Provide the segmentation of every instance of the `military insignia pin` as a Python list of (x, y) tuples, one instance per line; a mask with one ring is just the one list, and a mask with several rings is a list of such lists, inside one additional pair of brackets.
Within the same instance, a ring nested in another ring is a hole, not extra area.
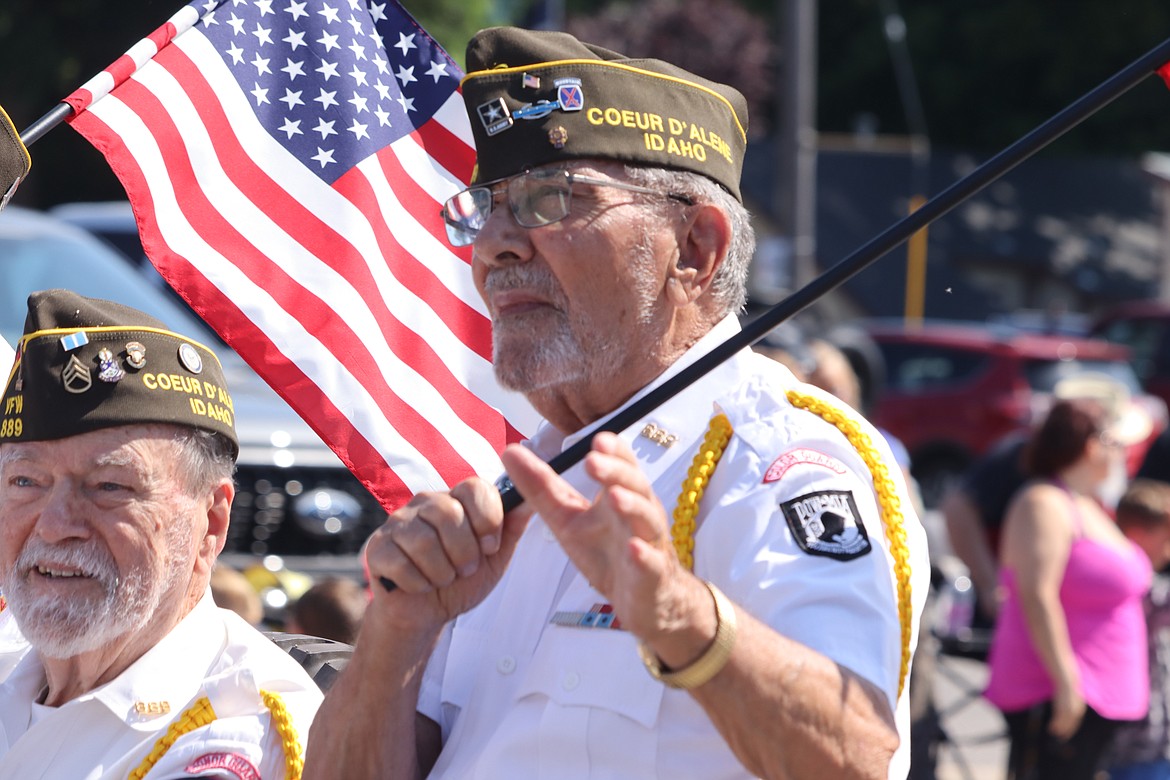
[(99, 370), (98, 377), (101, 382), (114, 383), (118, 382), (125, 377), (125, 371), (117, 365), (113, 352), (107, 348), (103, 348), (98, 351)]
[(514, 121), (503, 97), (482, 104), (477, 107), (477, 113), (483, 125), (488, 136), (493, 136), (508, 129), (513, 126)]
[(197, 350), (190, 343), (182, 343), (178, 350), (178, 357), (181, 364), (189, 371), (194, 374), (199, 374), (202, 370), (202, 360)]
[(522, 76), (522, 88), (536, 90), (540, 88), (541, 81), (539, 77), (533, 74), (525, 73)]
[(89, 340), (85, 331), (77, 331), (60, 337), (60, 342), (63, 348), (67, 351), (71, 351), (87, 344)]
[(562, 111), (568, 112), (579, 111), (583, 109), (583, 92), (579, 80), (574, 83), (558, 83), (557, 101)]
[(125, 344), (126, 362), (128, 366), (136, 370), (141, 369), (146, 366), (146, 350), (144, 345), (139, 342), (133, 341)]
[(562, 126), (552, 127), (548, 132), (548, 138), (553, 147), (557, 149), (562, 149), (566, 145), (568, 138), (568, 131)]
[(90, 371), (76, 355), (72, 355), (62, 370), (62, 379), (64, 388), (68, 393), (80, 394), (89, 390), (92, 385), (92, 376)]

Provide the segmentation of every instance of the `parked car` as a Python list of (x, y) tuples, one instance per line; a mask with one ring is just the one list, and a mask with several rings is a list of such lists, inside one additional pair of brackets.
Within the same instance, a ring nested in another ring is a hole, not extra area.
[(114, 300), (149, 313), (175, 330), (214, 347), (221, 360), (232, 393), (241, 448), (236, 478), (237, 492), (223, 561), (243, 569), (268, 556), (281, 556), (286, 568), (311, 574), (337, 573), (361, 577), (361, 566), (356, 554), (367, 537), (387, 516), (378, 503), (313, 431), (237, 354), (225, 346), (203, 322), (154, 283), (137, 267), (89, 233), (43, 213), (10, 206), (0, 216), (0, 334), (11, 345), (22, 336), (28, 293), (41, 289), (66, 287), (88, 296)]
[(1150, 437), (1130, 452), (1131, 463), (1139, 459), (1155, 435), (1167, 425), (1166, 403), (1144, 392), (1130, 361), (1129, 348), (1098, 339), (1059, 334), (1041, 334), (1008, 327), (976, 323), (930, 322), (910, 327), (899, 321), (874, 321), (864, 323), (865, 330), (883, 352), (885, 383), (869, 413), (874, 422), (902, 440), (911, 454), (912, 469), (928, 506), (935, 506), (949, 482), (956, 478), (978, 457), (1007, 434), (1027, 428), (1048, 410), (1055, 385), (1062, 379), (1085, 370), (1104, 374), (1123, 384), (1155, 421)]
[(1170, 405), (1170, 305), (1154, 301), (1133, 301), (1110, 309), (1094, 320), (1089, 331), (1092, 336), (1127, 346), (1131, 351), (1132, 364), (1145, 390)]

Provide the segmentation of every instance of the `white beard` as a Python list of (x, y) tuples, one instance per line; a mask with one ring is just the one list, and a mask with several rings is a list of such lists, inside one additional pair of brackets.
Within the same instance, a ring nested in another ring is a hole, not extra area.
[[(507, 389), (527, 393), (584, 379), (599, 380), (617, 375), (633, 357), (639, 346), (636, 330), (617, 340), (601, 341), (596, 337), (601, 331), (595, 319), (607, 317), (608, 312), (583, 312), (573, 307), (554, 276), (543, 266), (521, 263), (489, 272), (484, 281), (484, 293), (513, 289), (524, 289), (538, 293), (553, 305), (531, 315), (493, 321), (493, 361), (498, 382)], [(635, 324), (645, 327), (652, 319), (659, 290), (648, 240), (645, 234), (629, 261), (635, 273), (634, 288), (636, 300)]]
[[(65, 658), (96, 650), (125, 635), (143, 628), (153, 617), (167, 592), (178, 586), (185, 572), (180, 564), (186, 553), (185, 523), (173, 522), (168, 524), (166, 543), (167, 559), (158, 575), (145, 566), (136, 567), (121, 577), (109, 549), (94, 542), (74, 541), (52, 545), (32, 536), (22, 550), (13, 568), (0, 576), (0, 585), (22, 633), (41, 654), (50, 658)], [(37, 562), (63, 568), (80, 570), (100, 584), (105, 594), (88, 598), (36, 593), (29, 580), (42, 576), (36, 572)]]

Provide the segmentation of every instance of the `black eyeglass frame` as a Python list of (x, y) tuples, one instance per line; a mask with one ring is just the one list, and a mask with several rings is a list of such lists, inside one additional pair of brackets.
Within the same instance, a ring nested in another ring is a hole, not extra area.
[[(493, 180), (465, 189), (447, 199), (439, 213), (447, 229), (448, 241), (455, 247), (467, 246), (473, 243), (482, 225), (494, 210), (496, 191), (503, 185), (535, 175), (546, 175), (550, 181), (558, 174), (564, 175), (565, 191), (563, 213), (552, 219), (526, 219), (520, 214), (521, 209), (512, 196), (510, 186), (504, 188), (503, 192), (507, 199), (510, 210), (518, 225), (527, 229), (547, 226), (564, 220), (571, 211), (573, 183), (581, 183), (596, 186), (605, 186), (643, 194), (657, 195), (677, 201), (689, 206), (695, 204), (693, 197), (680, 193), (664, 191), (610, 179), (603, 179), (579, 174), (564, 168), (551, 169), (530, 169), (514, 175)], [(451, 205), (455, 200), (469, 195), (472, 196), (481, 217), (481, 226), (474, 228), (451, 217)], [(479, 205), (477, 195), (486, 196), (487, 204), (486, 208)]]

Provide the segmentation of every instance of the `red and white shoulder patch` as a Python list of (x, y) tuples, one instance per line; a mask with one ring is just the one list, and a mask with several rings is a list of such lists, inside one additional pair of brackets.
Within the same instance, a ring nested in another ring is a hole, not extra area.
[(229, 773), (240, 780), (261, 780), (261, 775), (257, 767), (245, 756), (235, 753), (218, 752), (201, 755), (185, 768), (184, 772), (196, 776), (215, 771)]
[(836, 458), (816, 450), (808, 448), (797, 448), (780, 456), (773, 462), (764, 475), (763, 483), (773, 482), (782, 478), (787, 471), (796, 466), (803, 465), (810, 465), (824, 468), (838, 474), (844, 474), (847, 470), (844, 464)]

